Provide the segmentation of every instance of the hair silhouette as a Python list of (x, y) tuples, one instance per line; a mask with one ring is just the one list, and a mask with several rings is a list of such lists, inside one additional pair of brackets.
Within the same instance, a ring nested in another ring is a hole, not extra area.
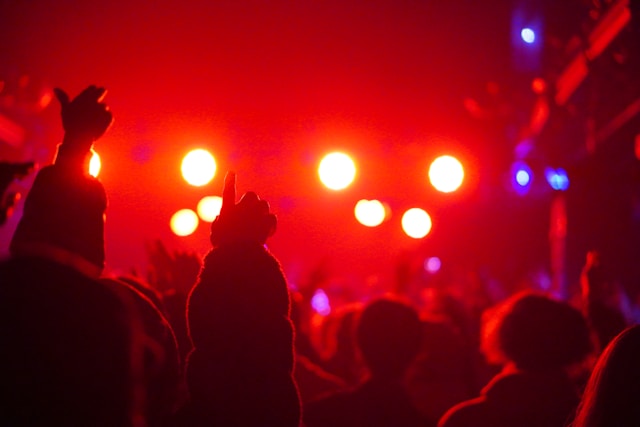
[(593, 370), (584, 393), (578, 412), (572, 426), (579, 427), (630, 426), (640, 425), (640, 407), (638, 399), (640, 395), (640, 324), (626, 329), (614, 338), (605, 349), (598, 360)]

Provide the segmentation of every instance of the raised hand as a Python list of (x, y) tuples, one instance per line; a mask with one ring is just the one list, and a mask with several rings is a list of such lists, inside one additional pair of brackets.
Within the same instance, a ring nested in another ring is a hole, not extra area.
[(269, 212), (269, 205), (266, 201), (262, 200), (253, 192), (248, 192), (244, 194), (238, 203), (236, 203), (236, 174), (230, 171), (225, 178), (223, 193), (223, 201), (220, 214), (212, 224), (210, 238), (213, 245), (218, 246), (237, 243), (254, 243), (262, 245), (275, 232), (277, 221), (276, 216)]
[(88, 151), (95, 140), (102, 136), (113, 122), (113, 117), (109, 108), (103, 101), (107, 92), (105, 88), (97, 87), (93, 85), (88, 87), (71, 101), (66, 92), (58, 88), (54, 89), (55, 94), (61, 105), (62, 124), (65, 131), (65, 144), (71, 144), (76, 145), (79, 150)]

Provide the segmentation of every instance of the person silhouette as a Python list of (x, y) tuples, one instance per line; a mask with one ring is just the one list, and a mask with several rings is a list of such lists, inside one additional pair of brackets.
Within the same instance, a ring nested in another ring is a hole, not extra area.
[(40, 170), (26, 199), (22, 216), (10, 244), (10, 257), (0, 263), (0, 302), (0, 367), (1, 371), (0, 393), (3, 397), (0, 419), (2, 425), (49, 426), (53, 425), (136, 426), (143, 417), (142, 400), (138, 392), (138, 325), (133, 304), (129, 298), (100, 284), (97, 280), (104, 266), (103, 216), (106, 208), (106, 197), (101, 182), (88, 175), (87, 163), (92, 145), (111, 125), (112, 115), (103, 100), (107, 90), (91, 85), (72, 100), (62, 90), (55, 90), (62, 107), (62, 119), (65, 133), (53, 163)]
[(585, 389), (575, 418), (571, 426), (579, 427), (640, 426), (640, 405), (638, 405), (638, 396), (640, 396), (640, 335), (640, 325), (634, 325), (622, 331), (611, 341), (600, 356), (592, 372)]
[(183, 425), (209, 425), (253, 427), (297, 427), (300, 422), (300, 401), (293, 375), (294, 360), (293, 327), (289, 317), (290, 301), (287, 283), (278, 261), (265, 247), (265, 241), (275, 231), (276, 216), (269, 212), (269, 204), (250, 191), (236, 204), (236, 175), (230, 171), (225, 179), (222, 210), (211, 226), (211, 237), (213, 248), (205, 257), (202, 271), (188, 298), (187, 309), (188, 330), (193, 348), (187, 359), (186, 376), (190, 399), (179, 422)]
[(483, 349), (489, 360), (503, 364), (503, 370), (491, 380), (478, 397), (458, 404), (445, 413), (438, 423), (438, 427), (464, 427), (468, 426), (485, 427), (563, 427), (571, 418), (579, 401), (579, 391), (568, 375), (568, 368), (586, 358), (591, 350), (590, 334), (585, 320), (581, 313), (566, 303), (554, 300), (541, 294), (522, 292), (511, 297), (490, 311), (483, 332)]
[(356, 342), (370, 374), (369, 378), (353, 390), (337, 393), (311, 402), (304, 407), (304, 422), (307, 427), (342, 427), (427, 426), (432, 424), (423, 418), (411, 403), (402, 383), (403, 376), (418, 353), (421, 346), (422, 326), (417, 313), (413, 308), (401, 302), (386, 298), (371, 301), (365, 308), (358, 320), (356, 330)]

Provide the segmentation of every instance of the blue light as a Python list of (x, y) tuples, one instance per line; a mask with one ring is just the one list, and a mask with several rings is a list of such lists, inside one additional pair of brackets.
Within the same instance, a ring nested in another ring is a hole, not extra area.
[(533, 173), (529, 166), (523, 162), (515, 162), (512, 167), (512, 186), (517, 193), (522, 194), (526, 193), (528, 191), (531, 184)]
[(566, 171), (560, 168), (556, 169), (548, 168), (545, 171), (545, 176), (551, 188), (557, 191), (566, 191), (569, 186), (569, 179)]
[(536, 36), (534, 31), (530, 28), (523, 28), (521, 31), (521, 37), (523, 41), (529, 44), (533, 44), (535, 42)]
[(518, 184), (523, 187), (528, 185), (530, 181), (530, 176), (528, 172), (529, 171), (523, 170), (522, 169), (517, 171), (515, 179)]

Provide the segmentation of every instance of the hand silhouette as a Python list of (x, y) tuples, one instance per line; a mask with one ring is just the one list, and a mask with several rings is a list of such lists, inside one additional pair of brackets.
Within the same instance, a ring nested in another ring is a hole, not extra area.
[(61, 105), (62, 124), (65, 131), (65, 143), (71, 143), (78, 146), (77, 148), (82, 151), (90, 149), (93, 142), (103, 135), (113, 122), (113, 117), (107, 105), (102, 102), (107, 92), (105, 88), (97, 87), (93, 85), (88, 87), (71, 101), (66, 92), (58, 88), (54, 89), (55, 94)]
[(269, 205), (266, 201), (262, 200), (253, 192), (246, 192), (237, 204), (235, 201), (236, 197), (236, 176), (234, 172), (229, 172), (225, 178), (222, 207), (220, 214), (212, 223), (210, 240), (214, 246), (238, 243), (254, 243), (262, 245), (275, 232), (277, 221), (276, 216), (269, 212)]

